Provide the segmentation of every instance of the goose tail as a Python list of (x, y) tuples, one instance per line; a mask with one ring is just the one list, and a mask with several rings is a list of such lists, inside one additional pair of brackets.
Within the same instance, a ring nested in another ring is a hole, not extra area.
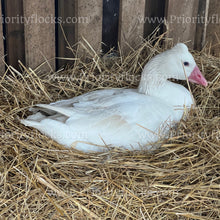
[(21, 119), (20, 122), (24, 125), (29, 127), (33, 127), (34, 128), (39, 129), (41, 126), (40, 122), (35, 121), (27, 119)]

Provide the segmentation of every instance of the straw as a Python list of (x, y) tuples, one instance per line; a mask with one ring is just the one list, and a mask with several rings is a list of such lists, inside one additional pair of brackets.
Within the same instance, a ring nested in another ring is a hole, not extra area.
[[(190, 113), (187, 119), (183, 119), (175, 128), (171, 130), (169, 138), (160, 142), (161, 148), (150, 152), (146, 150), (136, 151), (131, 151), (115, 148), (103, 153), (91, 153), (87, 154), (73, 149), (67, 149), (35, 130), (24, 126), (20, 123), (19, 118), (25, 118), (30, 114), (28, 108), (38, 103), (48, 103), (52, 101), (70, 98), (94, 90), (106, 88), (136, 88), (139, 82), (142, 69), (151, 57), (163, 51), (160, 41), (171, 41), (155, 35), (126, 56), (112, 57), (105, 59), (97, 55), (87, 41), (81, 42), (82, 48), (76, 51), (86, 50), (88, 57), (83, 60), (78, 53), (73, 67), (67, 70), (50, 73), (39, 73), (40, 68), (48, 63), (47, 61), (35, 70), (26, 67), (20, 63), (23, 70), (16, 70), (10, 66), (0, 80), (0, 118), (1, 122), (0, 127), (0, 215), (2, 219), (145, 219), (218, 219), (220, 215), (220, 176), (220, 156), (219, 152), (220, 140), (220, 115), (219, 111), (220, 103), (220, 59), (203, 52), (192, 51), (196, 61), (209, 83), (207, 88), (191, 84), (191, 90), (196, 102), (196, 107)], [(153, 42), (158, 42), (154, 47)]]

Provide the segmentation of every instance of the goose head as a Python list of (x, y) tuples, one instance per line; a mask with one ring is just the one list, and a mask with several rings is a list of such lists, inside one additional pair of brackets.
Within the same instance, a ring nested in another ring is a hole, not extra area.
[(205, 86), (207, 86), (207, 82), (206, 80), (200, 71), (192, 55), (189, 51), (186, 45), (182, 43), (179, 43), (171, 49), (157, 55), (150, 60), (146, 65), (142, 73), (141, 81), (139, 85), (139, 92), (144, 93), (151, 94), (155, 90), (156, 90), (165, 83), (167, 79), (187, 80), (187, 77), (189, 81), (195, 83)]

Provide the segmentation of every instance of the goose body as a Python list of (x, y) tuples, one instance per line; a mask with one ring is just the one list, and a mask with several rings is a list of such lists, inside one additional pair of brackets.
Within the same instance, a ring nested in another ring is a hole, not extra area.
[(185, 111), (190, 108), (193, 103), (193, 99), (189, 91), (181, 85), (168, 81), (169, 78), (181, 79), (185, 80), (187, 76), (190, 81), (206, 86), (207, 82), (197, 67), (193, 58), (185, 44), (177, 44), (174, 48), (158, 55), (151, 59), (145, 67), (143, 71), (141, 81), (137, 89), (110, 89), (93, 91), (68, 100), (63, 100), (48, 104), (39, 104), (30, 109), (34, 114), (21, 121), (23, 124), (37, 129), (61, 144), (67, 147), (72, 147), (85, 152), (106, 150), (106, 146), (113, 147), (122, 147), (130, 150), (137, 149), (150, 148), (152, 144), (165, 136), (171, 127), (181, 119)]

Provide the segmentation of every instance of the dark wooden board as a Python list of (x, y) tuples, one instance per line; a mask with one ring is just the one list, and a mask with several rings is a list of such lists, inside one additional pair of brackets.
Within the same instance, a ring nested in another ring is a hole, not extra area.
[(103, 44), (102, 47), (103, 53), (105, 53), (109, 51), (109, 50), (113, 48), (116, 50), (117, 50), (118, 44), (118, 34), (119, 16), (119, 12), (120, 0), (103, 0), (103, 16), (102, 35), (102, 40)]
[(21, 22), (12, 21), (14, 18), (23, 16), (23, 0), (5, 0), (3, 6), (4, 11), (5, 13), (5, 17), (7, 17), (5, 25), (6, 39), (6, 45), (5, 43), (6, 49), (6, 55), (7, 53), (6, 59), (7, 63), (15, 68), (19, 69), (19, 67), (18, 60), (19, 60), (24, 63), (25, 63), (25, 54), (24, 33), (24, 24)]
[[(56, 0), (56, 4), (57, 18), (62, 18), (62, 20), (61, 24), (57, 23), (57, 33), (56, 48), (57, 46), (56, 56), (62, 58), (73, 58), (74, 56), (73, 51), (67, 48), (69, 47), (73, 47), (73, 46), (76, 42), (76, 26), (77, 24), (75, 23), (77, 18), (76, 9), (76, 1), (74, 0), (66, 0), (64, 1)], [(74, 61), (68, 60), (57, 59), (57, 67), (58, 69), (67, 65), (72, 65)], [(72, 22), (69, 22), (69, 21), (71, 17)]]
[(164, 0), (163, 1), (159, 0), (146, 0), (145, 13), (144, 32), (144, 37), (147, 38), (159, 25), (160, 29), (158, 35), (163, 33), (164, 29), (163, 21), (165, 14), (166, 1)]

